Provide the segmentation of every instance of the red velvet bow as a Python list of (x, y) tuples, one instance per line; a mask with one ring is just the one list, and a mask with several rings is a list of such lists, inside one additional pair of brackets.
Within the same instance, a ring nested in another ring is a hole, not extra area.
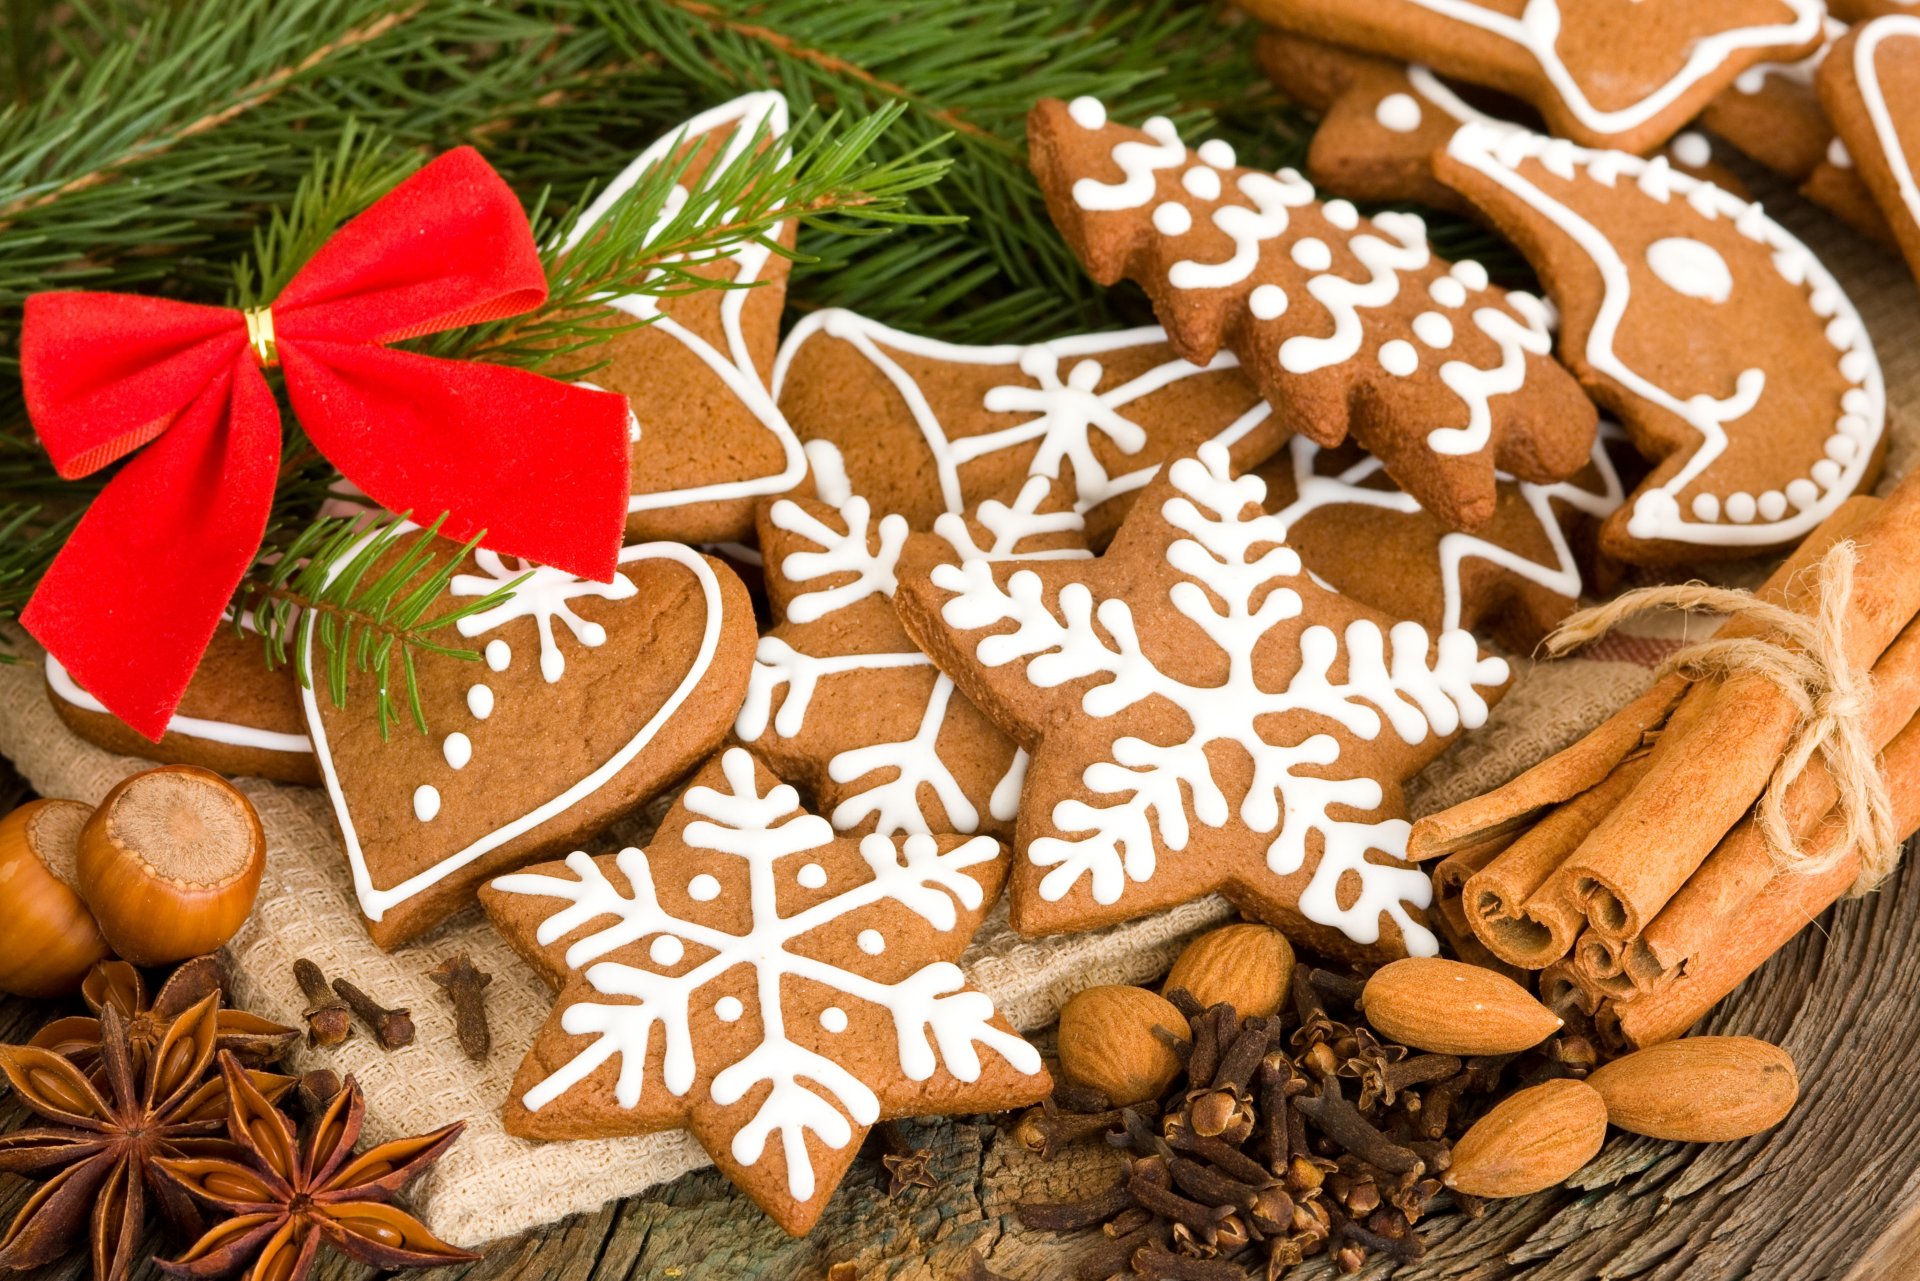
[(276, 485), (282, 440), (275, 401), (260, 369), (277, 358), (293, 408), (312, 443), (375, 502), (391, 510), (448, 516), (442, 532), (462, 541), (485, 531), (487, 546), (599, 581), (611, 580), (621, 542), (629, 487), (628, 409), (624, 397), (566, 385), (519, 370), (390, 350), (382, 344), (528, 311), (546, 299), (546, 283), (529, 225), (511, 190), (473, 149), (461, 147), (436, 159), (340, 230), (299, 272), (268, 310), (248, 312), (123, 294), (54, 292), (28, 298), (21, 344), (24, 390), (35, 428), (63, 478), (84, 476), (146, 445), (93, 502), (21, 616), (26, 628), (115, 714), (149, 738), (159, 738), (261, 541)]

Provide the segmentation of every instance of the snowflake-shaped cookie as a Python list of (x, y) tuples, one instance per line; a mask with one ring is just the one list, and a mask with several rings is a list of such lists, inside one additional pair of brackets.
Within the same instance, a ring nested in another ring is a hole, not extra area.
[(481, 894), (487, 913), (511, 944), (560, 989), (555, 1008), (518, 1071), (505, 1111), (508, 1131), (535, 1138), (580, 1138), (688, 1127), (724, 1171), (790, 1233), (808, 1231), (851, 1162), (867, 1129), (882, 1118), (997, 1110), (1033, 1102), (1052, 1088), (1038, 1053), (1011, 1030), (955, 964), (1000, 889), (1007, 864), (1002, 846), (987, 837), (838, 838), (827, 821), (800, 809), (797, 794), (742, 749), (733, 747), (701, 770), (647, 847), (592, 858), (584, 853), (493, 881)]
[(1436, 949), (1420, 914), (1432, 892), (1424, 874), (1403, 862), (1408, 824), (1398, 816), (1397, 783), (1434, 757), (1456, 731), (1483, 723), (1489, 698), (1508, 678), (1505, 662), (1482, 656), (1471, 635), (1394, 621), (1314, 583), (1287, 542), (1285, 523), (1261, 510), (1266, 488), (1256, 476), (1234, 478), (1224, 447), (1209, 443), (1149, 487), (1101, 559), (1033, 566), (968, 562), (902, 577), (896, 602), (908, 629), (958, 685), (1034, 754), (1022, 793), (1012, 893), (1013, 925), (1026, 933), (1089, 929), (1221, 890), (1243, 909), (1318, 950), (1368, 957)]

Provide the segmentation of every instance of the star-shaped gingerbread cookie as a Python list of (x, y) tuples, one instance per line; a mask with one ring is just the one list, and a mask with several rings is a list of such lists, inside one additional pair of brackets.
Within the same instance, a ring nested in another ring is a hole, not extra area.
[(1222, 345), (1232, 349), (1282, 425), (1331, 448), (1351, 435), (1430, 511), (1454, 527), (1471, 528), (1492, 517), (1497, 469), (1541, 484), (1563, 479), (1586, 464), (1597, 422), (1591, 405), (1551, 356), (1546, 309), (1535, 299), (1493, 287), (1477, 262), (1449, 263), (1432, 252), (1422, 220), (1401, 212), (1366, 219), (1344, 199), (1320, 203), (1312, 185), (1292, 170), (1268, 173), (1236, 167), (1231, 147), (1212, 139), (1191, 152), (1163, 117), (1138, 130), (1110, 124), (1099, 101), (1082, 97), (1071, 104), (1045, 99), (1029, 114), (1030, 157), (1055, 223), (1091, 275), (1104, 284), (1132, 278), (1144, 287), (1177, 352), (1196, 363), (1210, 361)]
[(1245, 911), (1319, 951), (1370, 959), (1437, 947), (1422, 918), (1432, 888), (1420, 870), (1402, 862), (1409, 825), (1400, 816), (1398, 783), (1434, 757), (1457, 730), (1478, 726), (1509, 676), (1505, 662), (1482, 654), (1470, 634), (1395, 621), (1311, 581), (1280, 520), (1261, 509), (1266, 489), (1257, 477), (1234, 477), (1224, 447), (1209, 443), (1148, 487), (1104, 557), (1037, 565), (974, 563), (903, 567), (896, 604), (908, 629), (962, 689), (1033, 754), (1022, 791), (1010, 903), (1014, 927), (1027, 934), (1090, 929), (1221, 891)]
[(884, 1118), (1000, 1110), (1032, 1103), (1052, 1090), (1040, 1058), (954, 965), (998, 893), (1007, 867), (1003, 847), (988, 837), (841, 838), (744, 749), (730, 748), (699, 771), (648, 847), (595, 857), (582, 853), (494, 881), (481, 892), (487, 914), (509, 942), (558, 990), (555, 1008), (518, 1071), (504, 1114), (509, 1132), (533, 1138), (571, 1139), (688, 1128), (725, 1173), (790, 1233), (803, 1234), (816, 1222), (871, 1126)]

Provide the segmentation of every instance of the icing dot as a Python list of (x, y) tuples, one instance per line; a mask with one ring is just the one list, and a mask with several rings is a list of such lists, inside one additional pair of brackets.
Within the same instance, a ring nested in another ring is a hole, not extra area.
[(456, 770), (464, 768), (472, 758), (472, 742), (465, 733), (455, 732), (448, 735), (443, 742), (443, 755), (449, 766)]
[(1255, 317), (1262, 320), (1276, 319), (1286, 312), (1289, 300), (1283, 289), (1274, 284), (1262, 284), (1255, 288), (1249, 298), (1250, 310)]
[(703, 902), (710, 901), (719, 895), (721, 887), (717, 879), (710, 874), (702, 873), (693, 877), (688, 884), (687, 893), (693, 900)]
[(1703, 522), (1714, 523), (1720, 519), (1720, 504), (1717, 496), (1709, 493), (1701, 493), (1694, 497), (1691, 504), (1692, 512), (1696, 519)]
[(1073, 99), (1069, 105), (1069, 114), (1075, 123), (1086, 129), (1095, 130), (1102, 128), (1106, 124), (1107, 116), (1104, 104), (1098, 99), (1086, 95)]
[(485, 662), (493, 672), (501, 672), (507, 669), (511, 660), (511, 649), (507, 642), (496, 639), (488, 642), (484, 651)]
[(1831, 488), (1841, 479), (1842, 471), (1838, 464), (1828, 459), (1822, 459), (1815, 462), (1810, 472), (1813, 481), (1822, 488)]
[(1698, 168), (1708, 165), (1712, 159), (1711, 145), (1705, 136), (1695, 131), (1688, 131), (1677, 135), (1670, 144), (1669, 151), (1675, 161), (1684, 166)]
[(1839, 432), (1857, 440), (1865, 440), (1870, 434), (1869, 424), (1862, 418), (1856, 415), (1846, 414), (1839, 419), (1836, 425)]
[(431, 785), (420, 785), (413, 794), (413, 807), (417, 819), (422, 822), (432, 821), (441, 809), (441, 796), (437, 789)]
[(1859, 445), (1849, 437), (1837, 434), (1828, 438), (1823, 449), (1829, 459), (1842, 464), (1848, 463), (1857, 455)]
[(1687, 237), (1668, 237), (1653, 242), (1645, 252), (1648, 265), (1658, 279), (1682, 295), (1723, 304), (1730, 296), (1733, 286), (1732, 273), (1724, 257), (1709, 244)]
[(1856, 387), (1848, 389), (1842, 396), (1841, 405), (1844, 412), (1864, 416), (1868, 415), (1872, 406), (1870, 397), (1862, 390)]
[(1315, 237), (1307, 237), (1298, 241), (1292, 246), (1291, 255), (1298, 265), (1310, 271), (1326, 271), (1331, 267), (1332, 259), (1331, 250), (1325, 242)]
[(870, 928), (861, 930), (857, 936), (856, 941), (861, 951), (869, 955), (879, 955), (884, 951), (886, 946), (884, 936), (878, 931)]
[(1351, 202), (1341, 199), (1335, 199), (1325, 203), (1322, 209), (1323, 216), (1338, 229), (1350, 231), (1356, 229), (1360, 220), (1357, 208)]
[(1455, 338), (1452, 323), (1444, 316), (1436, 312), (1424, 312), (1414, 318), (1412, 325), (1415, 335), (1427, 346), (1438, 349), (1449, 347)]
[(1210, 201), (1219, 199), (1222, 189), (1221, 181), (1217, 170), (1201, 166), (1195, 166), (1185, 171), (1182, 177), (1183, 186), (1192, 195), (1200, 199)]
[(1828, 162), (1839, 169), (1852, 168), (1851, 156), (1843, 141), (1837, 135), (1829, 144), (1827, 155)]
[(1375, 109), (1376, 120), (1384, 128), (1395, 133), (1410, 133), (1419, 128), (1422, 120), (1422, 112), (1418, 103), (1411, 95), (1404, 93), (1393, 93), (1382, 99)]
[(648, 949), (649, 958), (657, 965), (666, 966), (675, 965), (683, 959), (685, 954), (685, 944), (678, 938), (671, 935), (662, 934), (654, 938)]
[(1843, 375), (1850, 381), (1857, 384), (1863, 382), (1873, 362), (1866, 352), (1856, 350), (1845, 353), (1839, 361), (1839, 367)]
[(844, 1010), (835, 1006), (829, 1006), (822, 1011), (819, 1017), (822, 1027), (830, 1033), (839, 1033), (845, 1031), (848, 1025), (848, 1016)]
[(824, 887), (827, 882), (827, 875), (825, 869), (817, 863), (808, 863), (799, 869), (796, 878), (798, 882), (802, 887), (810, 889), (818, 889)]
[(1805, 477), (1795, 479), (1786, 486), (1785, 495), (1788, 501), (1796, 508), (1805, 510), (1816, 504), (1819, 498), (1819, 486)]
[(1785, 494), (1776, 490), (1770, 490), (1760, 495), (1757, 501), (1759, 516), (1766, 521), (1778, 521), (1787, 511), (1788, 500)]
[(587, 647), (598, 647), (604, 645), (607, 639), (607, 633), (604, 626), (594, 622), (588, 621), (578, 630), (578, 636), (582, 644)]
[(1450, 270), (1451, 276), (1467, 289), (1475, 292), (1487, 289), (1489, 282), (1489, 276), (1485, 267), (1475, 260), (1467, 259), (1455, 263)]
[(736, 1021), (742, 1016), (744, 1009), (739, 999), (729, 995), (721, 998), (714, 1004), (714, 1013), (721, 1021), (729, 1023)]
[(1169, 201), (1161, 204), (1154, 210), (1152, 217), (1155, 228), (1164, 235), (1175, 236), (1185, 234), (1192, 226), (1191, 214), (1185, 206), (1176, 202)]
[(1728, 518), (1734, 522), (1743, 524), (1750, 523), (1757, 515), (1757, 503), (1753, 495), (1743, 491), (1730, 494), (1725, 501), (1725, 508)]
[(1441, 276), (1432, 281), (1429, 286), (1429, 295), (1436, 304), (1449, 308), (1457, 308), (1465, 304), (1467, 295), (1465, 287), (1457, 280), (1449, 276)]
[(1197, 149), (1198, 156), (1204, 163), (1217, 169), (1229, 169), (1236, 166), (1236, 154), (1231, 144), (1219, 139), (1210, 139), (1201, 143)]
[(468, 689), (466, 699), (469, 710), (475, 718), (484, 720), (490, 715), (494, 707), (494, 695), (490, 688), (483, 684), (475, 684)]
[(1379, 359), (1382, 366), (1388, 373), (1400, 377), (1410, 376), (1418, 369), (1419, 359), (1416, 349), (1407, 341), (1396, 339), (1383, 344), (1379, 351)]

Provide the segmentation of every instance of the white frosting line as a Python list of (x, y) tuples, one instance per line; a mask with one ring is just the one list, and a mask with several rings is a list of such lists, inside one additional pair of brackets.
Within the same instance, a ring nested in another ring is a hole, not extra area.
[[(313, 746), (306, 735), (273, 731), (227, 722), (191, 717), (175, 713), (168, 721), (164, 733), (253, 750), (310, 755)], [(66, 669), (49, 652), (45, 661), (45, 671), (50, 690), (63, 701), (88, 712), (113, 715), (101, 702), (77, 684)]]

